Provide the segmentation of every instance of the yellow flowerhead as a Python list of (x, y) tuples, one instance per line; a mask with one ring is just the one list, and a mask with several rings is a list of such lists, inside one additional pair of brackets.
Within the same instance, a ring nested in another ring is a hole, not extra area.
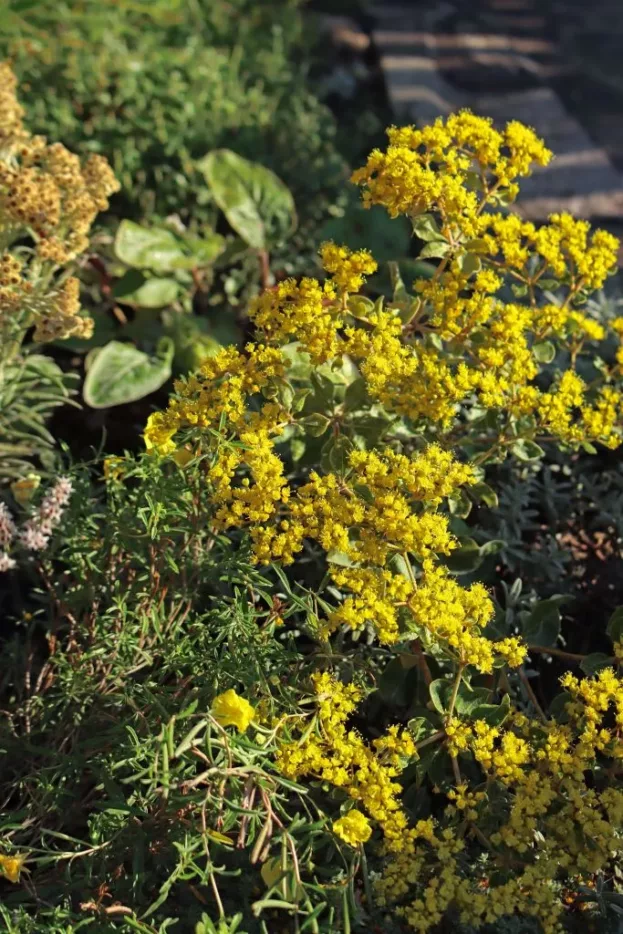
[(368, 841), (372, 833), (372, 829), (366, 816), (357, 810), (355, 809), (349, 811), (346, 815), (333, 823), (333, 828), (334, 833), (350, 846), (355, 847)]
[(29, 503), (40, 484), (42, 478), (37, 474), (31, 473), (26, 476), (15, 481), (10, 486), (12, 494), (20, 506), (24, 506)]
[(234, 690), (230, 689), (215, 698), (212, 705), (212, 715), (221, 726), (235, 726), (239, 732), (245, 732), (255, 716), (255, 710), (245, 698), (239, 696)]
[(105, 480), (109, 480), (114, 481), (121, 480), (124, 474), (124, 459), (116, 456), (111, 456), (103, 460), (103, 472)]
[(171, 439), (176, 432), (178, 427), (174, 420), (167, 418), (167, 413), (159, 412), (154, 412), (149, 415), (143, 437), (147, 451), (155, 450), (162, 455), (172, 454), (176, 449), (176, 445)]
[(0, 855), (0, 869), (5, 877), (12, 883), (17, 883), (19, 880), (20, 874), (26, 859), (25, 855), (12, 856)]
[(352, 251), (344, 246), (339, 246), (330, 241), (322, 244), (320, 248), (320, 253), (322, 264), (325, 270), (330, 273), (336, 286), (343, 292), (357, 292), (361, 287), (367, 275), (371, 275), (377, 270), (377, 264), (367, 249)]

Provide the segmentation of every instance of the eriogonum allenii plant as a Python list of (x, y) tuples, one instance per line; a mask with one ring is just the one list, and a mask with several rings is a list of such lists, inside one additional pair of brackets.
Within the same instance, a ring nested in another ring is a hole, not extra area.
[[(412, 930), (427, 933), (451, 911), (463, 924), (478, 926), (518, 912), (538, 918), (545, 934), (562, 931), (561, 879), (576, 890), (587, 875), (608, 874), (622, 849), (623, 791), (614, 780), (623, 750), (623, 684), (619, 670), (621, 632), (612, 630), (615, 653), (596, 677), (565, 676), (562, 716), (545, 716), (522, 667), (531, 652), (544, 650), (518, 630), (499, 625), (491, 595), (480, 582), (463, 585), (453, 576), (465, 554), (455, 517), (467, 518), (472, 502), (496, 496), (484, 482), (487, 465), (508, 456), (537, 462), (546, 443), (570, 451), (598, 443), (614, 449), (623, 441), (621, 321), (598, 321), (583, 310), (587, 298), (615, 270), (618, 242), (612, 235), (562, 213), (539, 227), (506, 210), (516, 197), (520, 178), (553, 156), (532, 130), (514, 121), (500, 132), (487, 120), (463, 111), (424, 129), (392, 128), (386, 151), (377, 150), (352, 178), (364, 190), (364, 204), (382, 204), (392, 216), (406, 214), (424, 245), (420, 256), (440, 260), (429, 279), (419, 278), (410, 292), (396, 276), (393, 300), (372, 300), (363, 291), (365, 278), (377, 270), (372, 255), (327, 243), (320, 250), (326, 279), (284, 280), (255, 300), (249, 310), (256, 336), (242, 351), (226, 348), (177, 386), (167, 409), (148, 418), (146, 447), (183, 465), (199, 457), (214, 507), (214, 533), (244, 531), (254, 562), (308, 582), (310, 557), (325, 571), (308, 625), (318, 643), (321, 668), (311, 676), (312, 707), (303, 706), (295, 724), (284, 724), (274, 767), (289, 780), (313, 782), (319, 797), (329, 788), (344, 799), (344, 815), (332, 824), (335, 835), (356, 849), (367, 843), (374, 828), (381, 863), (372, 896)], [(362, 635), (389, 648), (395, 668), (420, 671), (430, 700), (408, 730), (398, 724), (367, 740), (350, 725), (366, 691), (352, 676)], [(443, 798), (432, 817), (410, 821), (397, 777), (426, 757), (418, 779)]]

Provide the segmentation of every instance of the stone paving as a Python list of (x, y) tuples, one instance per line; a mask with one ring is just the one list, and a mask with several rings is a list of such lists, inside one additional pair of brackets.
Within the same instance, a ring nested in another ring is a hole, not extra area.
[[(553, 163), (524, 182), (518, 208), (527, 218), (542, 219), (555, 210), (569, 210), (578, 215), (607, 220), (616, 228), (623, 218), (623, 0), (547, 0), (405, 0), (401, 3), (375, 2), (370, 10), (377, 23), (371, 37), (378, 50), (388, 93), (398, 121), (423, 123), (462, 107), (491, 116), (499, 125), (516, 118), (534, 127), (558, 156)], [(600, 34), (611, 52), (606, 64), (599, 62)], [(583, 38), (591, 27), (592, 59)], [(604, 86), (605, 72), (610, 76), (610, 88)], [(620, 98), (616, 87), (620, 77)]]

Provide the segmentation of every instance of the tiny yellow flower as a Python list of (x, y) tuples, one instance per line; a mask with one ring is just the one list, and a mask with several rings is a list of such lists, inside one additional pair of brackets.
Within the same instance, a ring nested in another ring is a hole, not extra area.
[(105, 480), (120, 480), (123, 476), (124, 472), (123, 465), (123, 458), (114, 456), (105, 458), (103, 462), (103, 471)]
[(24, 506), (29, 503), (40, 484), (41, 478), (38, 474), (30, 473), (25, 477), (12, 482), (10, 487), (14, 498), (20, 506)]
[(365, 843), (371, 836), (372, 830), (367, 817), (358, 810), (353, 809), (344, 816), (333, 823), (333, 830), (335, 834), (352, 847), (356, 847), (361, 843)]
[(154, 412), (149, 415), (143, 436), (146, 448), (149, 452), (153, 450), (162, 455), (172, 454), (176, 450), (176, 446), (172, 439), (177, 430), (178, 426), (175, 422), (168, 419), (164, 413), (160, 412)]
[(25, 855), (13, 856), (0, 855), (0, 869), (5, 877), (12, 883), (17, 883), (19, 880), (21, 871), (26, 859)]
[(245, 732), (255, 716), (255, 710), (245, 698), (239, 696), (234, 690), (230, 689), (215, 698), (212, 705), (212, 713), (217, 722), (222, 726), (235, 726), (239, 732)]

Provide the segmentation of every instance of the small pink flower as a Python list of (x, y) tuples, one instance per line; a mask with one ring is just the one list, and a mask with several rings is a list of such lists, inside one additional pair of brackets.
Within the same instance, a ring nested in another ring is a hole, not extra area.
[(5, 503), (0, 503), (0, 547), (5, 547), (10, 545), (17, 532), (16, 526), (11, 513)]
[(30, 551), (41, 551), (48, 545), (50, 536), (32, 521), (28, 521), (19, 532), (19, 540), (23, 547)]
[(9, 556), (6, 552), (0, 552), (0, 573), (6, 572), (16, 567), (16, 563), (14, 559)]

